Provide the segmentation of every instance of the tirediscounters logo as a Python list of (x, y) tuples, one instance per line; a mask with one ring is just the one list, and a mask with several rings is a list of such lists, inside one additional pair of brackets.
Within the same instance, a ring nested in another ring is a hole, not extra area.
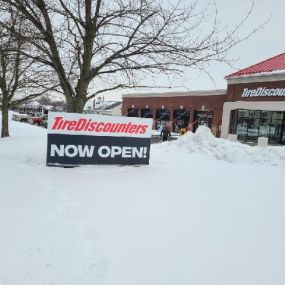
[(241, 97), (256, 97), (273, 96), (285, 96), (285, 88), (270, 88), (261, 87), (254, 89), (244, 88)]
[(48, 118), (48, 135), (47, 166), (69, 166), (85, 164), (119, 164), (124, 165), (149, 164), (152, 124), (152, 119), (147, 119), (99, 115), (91, 115), (68, 113), (60, 113), (50, 112)]

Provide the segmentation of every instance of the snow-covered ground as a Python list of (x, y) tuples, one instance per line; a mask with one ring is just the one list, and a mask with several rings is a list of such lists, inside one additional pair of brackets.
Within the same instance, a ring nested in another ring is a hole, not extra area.
[(188, 134), (173, 142), (152, 145), (150, 165), (141, 167), (87, 166), (70, 169), (45, 167), (46, 147), (46, 130), (41, 128), (17, 122), (11, 122), (10, 128), (11, 138), (0, 139), (0, 284), (15, 285), (119, 285), (285, 285), (285, 182), (285, 147), (252, 147), (215, 138), (203, 127), (196, 134)]

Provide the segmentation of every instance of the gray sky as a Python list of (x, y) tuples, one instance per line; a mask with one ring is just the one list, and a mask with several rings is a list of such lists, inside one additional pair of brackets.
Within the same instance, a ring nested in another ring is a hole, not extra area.
[[(270, 20), (263, 30), (250, 37), (247, 41), (242, 43), (233, 49), (230, 53), (230, 57), (238, 59), (234, 64), (237, 69), (240, 69), (281, 53), (285, 52), (285, 38), (284, 34), (285, 24), (285, 19), (284, 15), (285, 7), (285, 0), (255, 0), (254, 9), (252, 14), (248, 20), (243, 31), (252, 29), (261, 24), (269, 18)], [(205, 74), (195, 70), (188, 72), (181, 78), (173, 78), (171, 84), (175, 87), (166, 90), (170, 91), (181, 90), (179, 91), (223, 88), (226, 88), (225, 76), (236, 70), (227, 65), (212, 63), (207, 69), (213, 78), (214, 82)], [(216, 0), (220, 20), (222, 25), (233, 25), (239, 22), (239, 20), (245, 16), (251, 5), (251, 0)], [(105, 94), (105, 100), (115, 100), (119, 99), (121, 94), (127, 92), (122, 91), (111, 94)], [(157, 85), (169, 85), (169, 80), (157, 76)], [(136, 92), (165, 91), (165, 89), (161, 89), (149, 90), (145, 89)], [(148, 82), (143, 83), (148, 84)]]

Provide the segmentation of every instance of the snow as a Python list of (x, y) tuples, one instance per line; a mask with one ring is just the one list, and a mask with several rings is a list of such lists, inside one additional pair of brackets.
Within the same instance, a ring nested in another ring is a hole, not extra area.
[(206, 128), (199, 128), (196, 134), (187, 134), (175, 141), (152, 145), (150, 165), (138, 167), (98, 166), (86, 166), (72, 169), (45, 167), (46, 147), (46, 130), (32, 125), (10, 121), (10, 138), (0, 139), (0, 284), (15, 285), (72, 285), (85, 284), (116, 285), (121, 284), (152, 285), (241, 285), (279, 285), (285, 283), (285, 244), (284, 171), (285, 147), (253, 147), (214, 138)]
[(281, 146), (272, 146), (262, 147), (256, 146), (254, 147), (236, 142), (230, 142), (225, 139), (218, 139), (213, 136), (209, 128), (202, 126), (200, 126), (195, 134), (191, 133), (188, 133), (179, 140), (175, 145), (177, 149), (182, 149), (187, 153), (195, 153), (204, 154), (217, 159), (229, 162), (240, 163), (248, 162), (249, 163), (253, 163), (275, 165), (280, 167), (285, 168), (285, 147)]
[(279, 75), (283, 75), (285, 74), (285, 70), (283, 69), (279, 69), (281, 70), (273, 70), (269, 72), (265, 72), (261, 71), (259, 72), (246, 74), (232, 75), (227, 76), (224, 78), (231, 80), (229, 79), (242, 78), (248, 78), (264, 76)]
[(285, 70), (283, 69), (279, 69), (281, 70), (273, 70), (269, 72), (261, 71), (261, 72), (246, 74), (231, 76), (226, 76), (226, 79), (239, 78), (247, 78), (256, 77), (265, 76), (276, 75), (280, 74), (281, 75), (285, 74)]
[(25, 103), (20, 106), (24, 107), (38, 107), (42, 105), (37, 101), (34, 100), (28, 103)]
[[(96, 102), (95, 106), (95, 110), (99, 111), (102, 110), (108, 109), (109, 107), (115, 104), (121, 102), (119, 101), (103, 101), (101, 102)], [(89, 101), (85, 104), (84, 111), (92, 111), (93, 109), (93, 101)]]

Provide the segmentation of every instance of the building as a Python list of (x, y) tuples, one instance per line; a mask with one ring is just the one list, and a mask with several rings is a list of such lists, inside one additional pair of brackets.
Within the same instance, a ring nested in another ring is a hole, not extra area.
[(226, 102), (224, 103), (221, 136), (226, 138), (229, 133), (237, 135), (239, 141), (250, 142), (256, 143), (259, 137), (267, 137), (270, 144), (285, 144), (285, 53), (283, 53), (254, 65), (229, 75), (225, 77), (227, 81), (227, 93)]
[(219, 133), (219, 126), (221, 125), (223, 104), (226, 96), (226, 89), (220, 89), (218, 90), (207, 90), (183, 92), (150, 93), (128, 94), (122, 96), (123, 98), (122, 114), (125, 116), (135, 117), (152, 118), (154, 119), (154, 128), (158, 128), (163, 123), (167, 122), (172, 131), (178, 131), (182, 128), (187, 128), (191, 124), (194, 131), (201, 124), (209, 126), (217, 136)]
[(84, 113), (89, 113), (105, 115), (120, 116), (122, 115), (122, 102), (120, 101), (102, 101), (98, 102), (94, 101), (89, 101), (91, 102), (87, 102), (84, 108)]
[(182, 92), (150, 93), (133, 94), (123, 95), (123, 99), (122, 114), (126, 116), (153, 118), (155, 123), (154, 128), (163, 121), (167, 123), (173, 131), (179, 131), (180, 128), (190, 126), (194, 131), (201, 124), (206, 125), (211, 128), (213, 133), (217, 136), (227, 138), (229, 134), (236, 134), (239, 141), (251, 143), (256, 143), (259, 137), (267, 137), (270, 144), (278, 144), (285, 145), (285, 53), (284, 53), (271, 58), (229, 75), (224, 78), (227, 80), (227, 89)]
[(104, 105), (102, 106), (104, 107), (98, 110), (99, 111), (98, 114), (106, 115), (117, 116), (121, 116), (122, 114), (122, 102), (116, 102), (114, 101), (113, 103)]
[(49, 111), (53, 111), (56, 110), (53, 106), (47, 105), (43, 105), (38, 102), (38, 101), (33, 100), (22, 104), (18, 107), (13, 110), (16, 111), (20, 113), (21, 114), (29, 114), (33, 115), (40, 114), (48, 114)]

